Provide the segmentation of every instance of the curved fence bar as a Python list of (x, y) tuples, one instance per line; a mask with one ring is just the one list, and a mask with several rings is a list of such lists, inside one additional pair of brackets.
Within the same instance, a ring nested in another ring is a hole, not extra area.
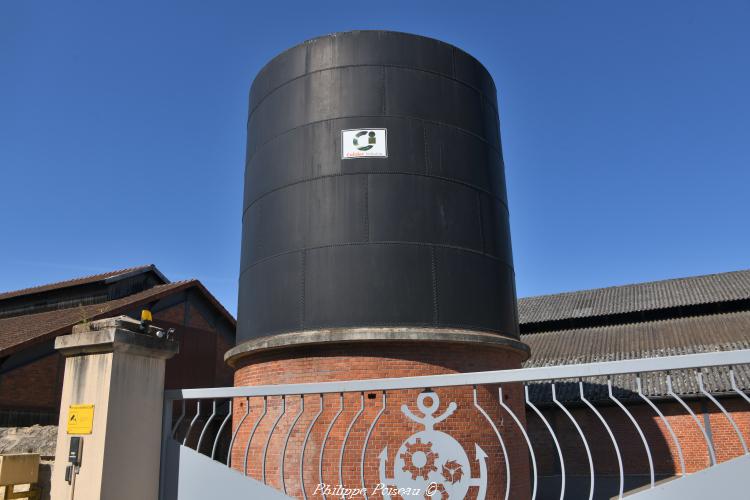
[(216, 416), (217, 404), (215, 398), (212, 402), (212, 412), (208, 419), (207, 419), (199, 436), (198, 442), (196, 447), (196, 451), (200, 452), (201, 444), (207, 430), (210, 424)]
[[(300, 397), (299, 411), (288, 417), (289, 425), (278, 438), (280, 457), (280, 490), (286, 493), (286, 454), (299, 453), (300, 498), (309, 498), (305, 486), (305, 469), (316, 470), (318, 478), (338, 476), (337, 480), (348, 485), (360, 482), (366, 500), (378, 495), (372, 489), (366, 490), (366, 475), (377, 470), (381, 482), (389, 488), (392, 480), (398, 486), (400, 466), (392, 462), (394, 477), (389, 477), (383, 453), (379, 455), (377, 468), (372, 456), (368, 462), (367, 450), (377, 439), (378, 447), (397, 439), (400, 432), (390, 421), (387, 430), (377, 427), (387, 410), (389, 391), (459, 387), (472, 391), (472, 401), (459, 396), (447, 406), (451, 414), (457, 406), (457, 401), (489, 423), (494, 433), (486, 437), (493, 447), (497, 437), (503, 456), (503, 464), (498, 463), (500, 454), (494, 456), (489, 469), (481, 463), (479, 477), (471, 476), (470, 485), (480, 487), (479, 496), (490, 495), (494, 498), (510, 498), (511, 487), (528, 484), (532, 500), (541, 495), (540, 445), (543, 441), (545, 457), (556, 456), (559, 461), (560, 487), (559, 498), (571, 497), (574, 487), (580, 491), (580, 497), (592, 499), (594, 490), (600, 495), (602, 480), (596, 477), (593, 463), (594, 439), (581, 419), (567, 404), (579, 398), (587, 414), (590, 409), (606, 429), (618, 461), (619, 479), (619, 497), (625, 494), (624, 458), (622, 454), (625, 443), (622, 432), (631, 433), (629, 424), (620, 425), (619, 407), (636, 430), (647, 453), (641, 464), (633, 464), (645, 472), (639, 484), (653, 486), (664, 459), (664, 468), (672, 467), (677, 476), (686, 476), (689, 463), (699, 462), (705, 455), (702, 447), (686, 447), (677, 434), (674, 419), (682, 419), (681, 425), (689, 422), (684, 439), (696, 439), (692, 423), (697, 425), (706, 443), (711, 465), (716, 464), (718, 453), (723, 457), (749, 452), (745, 420), (737, 418), (737, 402), (749, 402), (747, 376), (750, 372), (750, 350), (743, 350), (614, 362), (420, 377), (350, 381), (315, 384), (299, 384), (171, 391), (165, 392), (164, 436), (212, 458), (223, 452), (224, 437), (229, 441), (226, 464), (232, 468), (233, 455), (240, 431), (246, 441), (242, 463), (233, 466), (245, 475), (250, 473), (250, 449), (269, 411), (268, 397), (281, 396), (279, 411), (264, 429), (262, 450), (254, 454), (262, 463), (256, 464), (257, 474), (265, 483), (269, 470), (267, 461), (269, 453), (275, 456), (276, 448), (271, 449), (271, 441), (287, 415), (287, 397)], [(583, 454), (564, 456), (562, 435), (553, 428), (549, 410), (555, 418), (570, 421), (581, 439), (586, 455), (590, 480), (586, 496), (585, 475), (571, 477), (572, 463), (585, 469)], [(709, 431), (692, 408), (698, 402), (709, 404), (728, 419), (742, 446), (737, 446), (733, 436), (712, 441)], [(706, 385), (708, 374), (699, 372), (680, 379), (680, 393), (675, 389), (670, 371), (700, 369), (729, 366), (729, 378), (721, 391), (711, 392), (712, 385)], [(502, 428), (479, 403), (478, 385), (498, 385), (498, 418), (504, 419), (506, 412), (515, 424)], [(335, 405), (334, 401), (325, 401), (325, 394), (338, 393), (338, 406), (316, 444), (317, 466), (306, 452), (313, 430), (328, 405)], [(290, 437), (305, 415), (305, 394), (318, 394), (320, 406), (306, 427), (301, 445)], [(365, 393), (381, 392), (382, 401), (367, 426), (360, 422), (365, 414)], [(524, 439), (531, 460), (523, 458), (517, 470), (516, 463), (522, 455), (510, 457), (509, 440), (511, 435)], [(348, 422), (335, 429), (344, 412), (346, 393), (358, 394), (360, 403)], [(262, 409), (245, 437), (252, 397), (263, 397)], [(352, 497), (354, 488), (333, 487), (324, 492), (316, 491), (316, 497)], [(499, 491), (485, 491), (488, 469), (499, 482), (504, 472), (507, 482)], [(325, 448), (332, 436), (343, 439), (336, 447), (337, 462), (333, 458), (324, 464)], [(509, 395), (517, 397), (515, 393), (503, 393), (504, 383), (523, 383), (524, 389), (518, 401), (506, 400)], [(359, 471), (354, 467), (343, 467), (347, 448), (352, 453), (359, 453)], [(638, 418), (633, 404), (646, 403), (655, 414), (648, 413), (649, 421)], [(574, 394), (563, 394), (562, 379), (578, 379)], [(430, 480), (453, 473), (441, 462), (435, 462), (436, 470)], [(654, 453), (659, 443), (652, 440), (652, 430), (669, 455), (664, 458)], [(182, 412), (176, 420), (171, 417), (175, 399), (182, 401)], [(655, 401), (656, 397), (669, 399), (663, 403), (670, 406), (669, 419)], [(531, 382), (551, 389), (551, 401), (547, 391), (532, 392)], [(644, 386), (646, 373), (655, 375), (653, 386)], [(526, 426), (523, 415), (512, 409), (525, 408), (527, 419), (533, 430)], [(625, 379), (613, 379), (612, 375), (632, 374), (635, 380)], [(545, 497), (558, 496), (556, 483), (552, 483), (554, 492), (545, 491)], [(620, 395), (619, 390), (630, 391), (635, 401)], [(615, 412), (608, 422), (604, 406)], [(244, 413), (233, 405), (244, 403), (248, 404)], [(584, 383), (599, 387), (597, 392), (590, 392)], [(212, 406), (210, 416), (204, 406), (210, 399)], [(731, 407), (720, 395), (733, 398)], [(414, 429), (405, 424), (403, 430), (405, 435)], [(195, 407), (187, 408), (188, 400), (195, 400)], [(683, 393), (697, 400), (688, 403)], [(228, 404), (226, 415), (222, 412), (224, 401)], [(547, 432), (552, 437), (552, 444), (547, 444)], [(454, 494), (444, 489), (439, 495)], [(540, 404), (550, 405), (543, 412)], [(471, 474), (464, 466), (463, 474)], [(648, 466), (649, 476), (644, 475)]]
[(199, 417), (200, 415), (201, 406), (201, 402), (199, 399), (197, 402), (197, 409), (196, 413), (194, 417), (191, 421), (182, 443), (184, 445), (186, 444), (192, 429), (195, 423)]
[(641, 428), (634, 417), (620, 401), (614, 396), (612, 386), (611, 378), (607, 377), (608, 394), (609, 398), (626, 414), (638, 433), (643, 444), (648, 459), (650, 476), (650, 488), (655, 488), (655, 472), (651, 449)]
[(219, 439), (226, 425), (232, 417), (232, 402), (230, 399), (228, 402), (228, 412), (222, 423), (217, 431), (212, 448), (211, 455), (211, 459), (214, 459)]
[(523, 424), (508, 405), (504, 403), (503, 398), (502, 387), (498, 387), (499, 405), (509, 414), (516, 424), (523, 436), (528, 448), (532, 466), (532, 489), (531, 500), (535, 500), (538, 486), (538, 475), (536, 457), (531, 442)]
[[(231, 467), (231, 454), (236, 437), (245, 420), (249, 414), (250, 408), (249, 401), (249, 397), (246, 397), (246, 411), (242, 418), (241, 418), (239, 423), (236, 429), (233, 433), (229, 444), (229, 448), (227, 456), (227, 466)], [(232, 404), (232, 400), (230, 400), (230, 404)]]
[(248, 474), (248, 459), (250, 447), (253, 438), (258, 426), (263, 419), (267, 413), (267, 397), (263, 397), (263, 410), (257, 421), (255, 423), (248, 438), (247, 444), (245, 449), (244, 460), (244, 475), (247, 476)]
[(528, 385), (524, 385), (525, 397), (525, 402), (527, 406), (529, 406), (540, 419), (552, 437), (558, 455), (561, 471), (561, 481), (560, 500), (564, 500), (566, 481), (565, 464), (559, 442), (555, 433), (551, 426), (543, 414), (530, 400), (529, 395)]
[(672, 381), (670, 373), (667, 373), (666, 382), (667, 380), (668, 394), (678, 402), (690, 415), (702, 434), (706, 443), (709, 453), (710, 465), (715, 465), (717, 462), (714, 447), (704, 427), (690, 407), (673, 391)]
[(734, 371), (734, 367), (730, 367), (730, 373), (729, 371), (730, 376), (731, 386), (734, 392), (735, 392), (739, 395), (749, 403), (750, 403), (750, 397), (738, 388), (735, 377)]
[[(343, 393), (340, 393), (340, 407), (338, 413), (334, 417), (330, 423), (327, 429), (322, 442), (321, 446), (319, 464), (319, 478), (320, 484), (324, 484), (323, 475), (323, 462), (325, 446), (329, 435), (339, 416), (343, 413), (344, 407), (344, 398)], [(322, 496), (324, 500), (328, 497), (324, 494)]]
[(318, 412), (312, 420), (308, 426), (302, 446), (301, 450), (300, 467), (300, 478), (302, 494), (304, 499), (307, 500), (307, 497), (304, 482), (304, 462), (305, 452), (310, 433), (313, 427), (318, 419), (321, 415), (324, 409), (324, 405), (323, 394), (320, 394), (320, 407)]
[(386, 408), (386, 391), (382, 391), (382, 405), (369, 427), (365, 437), (361, 454), (360, 469), (360, 477), (365, 500), (369, 500), (364, 474), (365, 468), (365, 457), (369, 440), (373, 430)]
[(270, 430), (262, 452), (262, 482), (267, 485), (266, 478), (266, 460), (268, 447), (274, 432), (279, 422), (284, 415), (286, 411), (286, 396), (281, 396), (281, 410), (279, 414), (274, 421)]
[[(182, 408), (180, 416), (172, 428), (170, 435), (173, 438), (175, 438), (175, 435), (179, 427), (179, 426), (184, 418), (186, 413), (186, 401), (184, 398), (182, 401)], [(170, 404), (172, 403), (170, 400)]]
[(509, 500), (511, 482), (510, 467), (510, 460), (505, 443), (495, 424), (486, 412), (478, 403), (476, 386), (473, 386), (473, 397), (474, 405), (481, 413), (491, 426), (499, 441), (503, 452), (503, 456), (505, 464), (505, 500)]
[(682, 447), (678, 438), (668, 420), (657, 406), (643, 394), (641, 378), (640, 374), (636, 374), (637, 392), (639, 397), (649, 405), (655, 412), (659, 416), (669, 433), (677, 450), (681, 469), (681, 473), (684, 477), (686, 471)]
[(285, 459), (288, 443), (293, 430), (297, 423), (300, 418), (304, 412), (304, 395), (300, 395), (300, 410), (291, 424), (285, 438), (284, 445), (281, 454), (280, 477), (283, 490), (285, 494), (287, 493), (284, 474)]
[(619, 471), (619, 493), (618, 498), (622, 499), (624, 491), (624, 471), (622, 459), (620, 452), (620, 450), (614, 435), (610, 427), (604, 418), (594, 405), (586, 399), (584, 392), (583, 382), (579, 381), (580, 398), (596, 415), (605, 428), (609, 436), (614, 447), (618, 463)]
[(552, 398), (553, 402), (559, 407), (572, 423), (577, 431), (583, 443), (586, 453), (589, 466), (590, 475), (589, 500), (592, 500), (594, 492), (595, 480), (593, 461), (589, 445), (581, 428), (573, 416), (565, 406), (557, 399), (555, 382), (551, 382)]
[[(360, 393), (361, 398), (360, 409), (353, 418), (347, 429), (343, 439), (339, 457), (339, 467), (338, 465), (340, 483), (343, 487), (344, 483), (343, 474), (343, 461), (344, 453), (347, 441), (352, 428), (358, 419), (364, 411), (364, 392)], [(342, 495), (342, 498), (345, 498), (345, 495)]]
[(705, 396), (720, 410), (730, 423), (738, 437), (744, 452), (746, 455), (748, 452), (748, 448), (745, 440), (738, 426), (720, 402), (708, 392), (705, 389), (703, 379), (703, 375), (701, 371), (697, 371), (697, 379), (700, 392)]

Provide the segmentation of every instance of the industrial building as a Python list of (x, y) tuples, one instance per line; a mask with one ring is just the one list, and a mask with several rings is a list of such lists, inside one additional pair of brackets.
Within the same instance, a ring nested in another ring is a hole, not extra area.
[[(739, 271), (524, 298), (518, 301), (521, 340), (529, 346), (531, 354), (524, 367), (566, 365), (669, 356), (750, 348), (750, 270)], [(606, 379), (587, 381), (585, 394), (614, 425), (623, 456), (624, 470), (628, 486), (635, 487), (648, 483), (648, 461), (638, 435), (623, 413), (609, 397)], [(654, 413), (638, 395), (635, 377), (615, 377), (615, 394), (632, 412), (651, 441), (654, 465), (657, 475), (662, 478), (681, 473), (678, 452), (666, 428), (653, 419)], [(725, 461), (744, 452), (729, 421), (713, 403), (698, 399), (701, 395), (694, 369), (672, 373), (675, 392), (686, 400), (705, 427), (709, 437), (721, 451), (716, 460)], [(709, 466), (709, 453), (704, 439), (692, 418), (669, 394), (663, 379), (644, 379), (644, 393), (657, 404), (681, 439), (687, 473)], [(581, 425), (592, 446), (598, 482), (616, 492), (617, 461), (604, 427), (580, 400), (577, 381), (557, 385), (557, 398), (566, 405)], [(588, 465), (582, 443), (566, 415), (551, 399), (550, 384), (533, 384), (531, 394), (557, 432), (564, 455), (568, 458), (569, 487), (583, 497), (588, 490)], [(725, 369), (703, 370), (707, 390), (717, 398), (750, 438), (750, 406), (734, 391)], [(556, 491), (561, 469), (550, 438), (539, 419), (526, 411), (528, 431), (547, 453), (541, 455), (540, 474), (546, 478), (548, 491)], [(750, 389), (750, 373), (744, 364), (735, 368), (737, 385), (744, 390)]]
[(54, 338), (71, 333), (73, 325), (122, 314), (140, 319), (141, 309), (151, 309), (155, 324), (164, 328), (174, 328), (176, 337), (180, 342), (180, 354), (169, 360), (166, 371), (166, 387), (209, 387), (231, 385), (232, 371), (223, 363), (223, 355), (234, 343), (235, 319), (198, 280), (170, 282), (153, 264), (89, 276), (0, 294), (0, 425), (5, 427), (36, 424), (57, 424), (64, 360), (54, 349)]
[[(496, 90), (491, 74), (478, 60), (456, 47), (427, 37), (387, 31), (352, 31), (311, 39), (276, 56), (258, 74), (250, 88), (237, 325), (198, 281), (170, 283), (153, 265), (0, 295), (1, 403), (10, 420), (34, 408), (51, 412), (60, 398), (60, 360), (51, 343), (77, 323), (150, 309), (158, 326), (176, 328), (180, 354), (166, 361), (166, 389), (213, 388), (199, 391), (166, 391), (164, 413), (153, 412), (151, 432), (161, 423), (162, 465), (141, 472), (177, 499), (179, 479), (191, 478), (193, 499), (216, 493), (195, 493), (232, 468), (235, 496), (267, 487), (303, 499), (319, 485), (413, 487), (441, 486), (422, 498), (465, 498), (471, 487), (478, 498), (540, 498), (609, 498), (656, 480), (694, 472), (741, 455), (750, 439), (750, 374), (746, 365), (735, 367), (731, 379), (724, 359), (700, 365), (661, 365), (650, 358), (750, 348), (750, 270), (517, 299)], [(59, 338), (58, 348), (71, 357), (87, 355), (85, 341)], [(164, 336), (151, 340), (153, 355), (165, 361), (177, 348)], [(637, 370), (607, 371), (607, 361), (643, 359)], [(188, 465), (186, 450), (211, 457), (199, 466)], [(575, 366), (599, 362), (596, 373), (583, 371), (570, 381)], [(71, 403), (75, 380), (67, 379), (64, 392)], [(132, 445), (123, 456), (137, 456), (141, 450)], [(47, 392), (28, 391), (30, 381)], [(151, 398), (162, 404), (161, 387)], [(56, 482), (65, 491), (62, 468)]]

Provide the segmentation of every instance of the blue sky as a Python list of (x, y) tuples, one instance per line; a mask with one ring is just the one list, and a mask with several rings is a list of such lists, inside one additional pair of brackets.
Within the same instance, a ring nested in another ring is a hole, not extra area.
[(0, 291), (153, 262), (172, 280), (198, 277), (233, 313), (236, 309), (247, 94), (251, 80), (264, 63), (282, 50), (313, 36), (352, 29), (388, 29), (418, 33), (451, 42), (476, 56), (490, 69), (499, 90), (501, 129), (507, 173), (512, 234), (519, 296), (524, 296), (750, 268), (750, 1), (506, 1), (478, 2), (390, 1), (364, 2), (134, 1), (124, 2), (3, 0), (0, 4)]

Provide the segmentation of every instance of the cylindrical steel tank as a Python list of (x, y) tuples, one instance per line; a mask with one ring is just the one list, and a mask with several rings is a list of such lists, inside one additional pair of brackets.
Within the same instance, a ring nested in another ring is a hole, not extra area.
[(426, 37), (386, 31), (356, 31), (319, 37), (291, 48), (267, 63), (253, 82), (250, 94), (243, 214), (243, 226), (237, 343), (284, 332), (357, 327), (428, 327), (490, 332), (518, 338), (515, 286), (495, 85), (489, 73), (476, 59), (454, 46)]

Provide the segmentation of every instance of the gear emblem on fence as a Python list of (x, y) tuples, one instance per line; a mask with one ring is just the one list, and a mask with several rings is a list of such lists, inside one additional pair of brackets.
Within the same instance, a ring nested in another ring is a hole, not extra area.
[[(435, 430), (434, 426), (451, 416), (457, 408), (456, 402), (451, 402), (441, 414), (435, 415), (440, 406), (440, 400), (437, 394), (431, 391), (425, 391), (417, 397), (417, 407), (423, 416), (416, 416), (407, 405), (402, 405), (401, 411), (409, 419), (422, 425), (425, 429), (406, 438), (397, 451), (392, 464), (392, 477), (387, 477), (388, 447), (384, 448), (380, 454), (379, 474), (381, 483), (421, 491), (427, 499), (464, 499), (471, 486), (478, 486), (477, 500), (485, 500), (487, 482), (487, 456), (478, 444), (475, 444), (475, 456), (478, 463), (479, 477), (470, 477), (465, 471), (471, 470), (469, 457), (461, 444), (449, 434)], [(384, 493), (382, 497), (386, 500), (391, 500), (390, 496)]]
[(435, 462), (439, 455), (433, 452), (431, 448), (432, 442), (423, 443), (420, 438), (416, 438), (416, 440), (413, 444), (405, 443), (406, 447), (406, 452), (401, 454), (400, 457), (404, 462), (402, 470), (410, 473), (413, 479), (420, 475), (423, 479), (428, 479), (430, 472), (437, 470)]
[(464, 473), (461, 466), (458, 462), (454, 460), (450, 460), (445, 463), (442, 468), (442, 474), (444, 479), (449, 483), (454, 484), (459, 481), (460, 481)]

